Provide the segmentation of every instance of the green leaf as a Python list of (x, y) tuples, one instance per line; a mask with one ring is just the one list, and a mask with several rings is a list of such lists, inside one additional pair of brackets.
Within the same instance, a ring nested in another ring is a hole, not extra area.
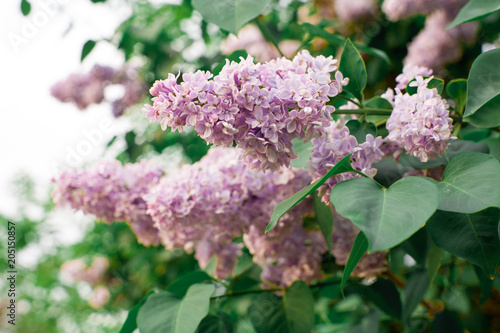
[(374, 123), (365, 121), (360, 122), (359, 120), (352, 119), (347, 122), (346, 125), (348, 127), (350, 134), (356, 137), (358, 144), (360, 144), (366, 141), (366, 135), (370, 134), (375, 137), (377, 136), (377, 129)]
[(195, 284), (189, 288), (184, 298), (181, 299), (168, 292), (162, 291), (150, 296), (140, 310), (137, 319), (138, 326), (141, 333), (155, 333), (159, 332), (178, 333), (190, 333), (194, 332), (204, 317), (208, 314), (210, 297), (216, 288), (212, 285), (200, 284)]
[(444, 311), (440, 312), (435, 316), (431, 325), (432, 331), (434, 333), (464, 333), (464, 327), (457, 313), (453, 311), (449, 311), (445, 309)]
[(429, 280), (428, 275), (425, 269), (418, 268), (409, 273), (404, 291), (404, 299), (403, 304), (402, 317), (403, 323), (408, 323), (408, 320), (415, 309), (423, 298), (426, 291), (429, 285)]
[(450, 162), (445, 170), (442, 181), (437, 183), (440, 194), (439, 210), (466, 213), (474, 213), (489, 207), (500, 207), (500, 162), (490, 155), (476, 152), (464, 152), (455, 156)]
[(196, 333), (231, 333), (234, 331), (232, 322), (230, 317), (224, 313), (220, 312), (216, 315), (210, 314), (203, 319), (197, 328)]
[(203, 271), (193, 271), (179, 277), (167, 286), (166, 291), (167, 291), (180, 298), (184, 297), (187, 291), (192, 285), (201, 283), (211, 279), (207, 273)]
[(484, 304), (484, 303), (489, 297), (492, 290), (494, 284), (494, 280), (485, 275), (483, 271), (479, 266), (473, 265), (474, 269), (475, 272), (479, 280), (479, 281), (481, 292), (480, 304)]
[[(444, 86), (444, 80), (437, 78), (433, 78), (428, 82), (427, 87), (428, 89), (436, 88), (439, 95), (440, 94), (441, 94), (443, 90)], [(414, 87), (410, 85), (411, 83), (416, 81), (416, 79), (412, 79), (407, 85), (406, 90), (410, 95), (413, 95), (417, 93), (417, 88), (419, 87)], [(428, 76), (424, 76), (425, 79), (429, 78)]]
[(486, 143), (489, 149), (489, 154), (496, 158), (496, 159), (500, 161), (500, 138), (488, 138), (483, 141), (485, 143)]
[(331, 253), (332, 248), (333, 244), (332, 238), (333, 226), (334, 223), (331, 208), (322, 202), (320, 196), (313, 194), (313, 201), (314, 209), (316, 216), (316, 220), (325, 239), (328, 249), (328, 253)]
[(340, 290), (344, 298), (344, 287), (350, 276), (361, 259), (366, 252), (368, 248), (368, 242), (365, 236), (361, 230), (357, 236), (355, 240), (343, 272), (342, 279), (340, 285)]
[(391, 281), (381, 278), (377, 278), (376, 282), (368, 286), (360, 284), (351, 284), (346, 288), (350, 293), (354, 292), (362, 295), (374, 304), (381, 310), (393, 317), (400, 319), (402, 312), (402, 307), (400, 295), (395, 285)]
[[(333, 46), (338, 47), (343, 47), (346, 41), (346, 38), (340, 35), (333, 33), (327, 31), (318, 26), (308, 23), (304, 23), (300, 26), (309, 33), (310, 37), (318, 37), (323, 39)], [(361, 52), (371, 55), (375, 56), (383, 60), (388, 64), (391, 62), (389, 56), (382, 50), (370, 47), (362, 44), (354, 43), (355, 47)]]
[(462, 114), (466, 104), (467, 96), (467, 79), (457, 79), (449, 82), (446, 88), (448, 95), (455, 100), (456, 104), (456, 109), (459, 114)]
[(500, 112), (498, 111), (500, 106), (500, 73), (496, 70), (500, 65), (500, 49), (496, 49), (483, 53), (476, 58), (470, 70), (468, 79), (467, 92), (467, 102), (464, 114), (464, 120), (473, 124), (479, 127), (493, 127), (500, 126)]
[(403, 248), (421, 267), (425, 267), (425, 265), (429, 248), (429, 242), (430, 242), (428, 233), (425, 227), (423, 227), (413, 235), (407, 240), (401, 244)]
[(294, 151), (298, 154), (298, 158), (292, 160), (292, 166), (295, 168), (306, 168), (306, 163), (310, 160), (310, 156), (312, 152), (312, 151), (308, 149), (313, 147), (312, 141), (305, 143), (302, 141), (300, 141), (296, 138), (292, 140)]
[(276, 225), (278, 221), (283, 215), (300, 202), (307, 196), (315, 191), (331, 177), (338, 174), (345, 172), (354, 172), (363, 175), (362, 173), (352, 168), (350, 162), (350, 156), (352, 155), (348, 155), (343, 158), (325, 174), (322, 178), (299, 191), (281, 202), (274, 208), (272, 216), (270, 221), (266, 229), (266, 233), (267, 232), (273, 229)]
[(500, 209), (496, 208), (489, 208), (474, 214), (468, 214), (449, 212), (438, 210), (427, 223), (427, 227), (432, 238), (437, 246), (482, 268), (485, 273), (493, 279), (500, 255), (499, 225), (500, 215)]
[(428, 276), (430, 283), (431, 285), (435, 277), (440, 266), (444, 251), (438, 247), (437, 247), (433, 241), (429, 241), (430, 244), (428, 253), (427, 258), (426, 265)]
[(256, 0), (252, 1), (240, 0), (222, 0), (213, 2), (204, 0), (193, 0), (192, 3), (193, 7), (200, 13), (205, 21), (212, 23), (236, 35), (238, 32), (246, 23), (260, 15), (270, 1), (268, 0)]
[(470, 0), (460, 11), (453, 21), (445, 28), (449, 29), (462, 24), (468, 22), (479, 20), (499, 10), (500, 10), (500, 2), (497, 0)]
[[(225, 58), (230, 62), (235, 61), (235, 62), (239, 62), (241, 58), (245, 59), (248, 57), (248, 53), (244, 50), (235, 50), (229, 55)], [(216, 66), (215, 66), (211, 72), (214, 76), (218, 75), (222, 69), (226, 64), (226, 60), (224, 60)]]
[(31, 11), (31, 4), (26, 0), (22, 0), (21, 3), (21, 11), (24, 16), (28, 16)]
[(311, 291), (305, 282), (301, 281), (295, 281), (286, 292), (283, 298), (278, 297), (272, 293), (264, 293), (257, 296), (253, 302), (249, 309), (248, 315), (257, 333), (297, 333), (310, 332), (314, 326), (314, 300)]
[(128, 314), (126, 320), (121, 329), (119, 333), (133, 333), (137, 327), (137, 316), (139, 311), (141, 307), (146, 301), (148, 297), (152, 294), (154, 294), (154, 291), (149, 291), (142, 300), (131, 309)]
[(402, 154), (399, 161), (400, 165), (407, 166), (413, 168), (417, 170), (424, 170), (432, 168), (443, 165), (447, 165), (453, 157), (463, 152), (472, 151), (486, 153), (488, 153), (488, 148), (486, 144), (481, 142), (479, 143), (463, 140), (455, 140), (451, 142), (448, 148), (441, 157), (437, 157), (436, 159), (425, 162), (421, 162), (417, 157), (407, 154)]
[(344, 44), (344, 48), (341, 56), (338, 70), (342, 73), (344, 77), (349, 77), (349, 84), (342, 89), (350, 93), (360, 101), (363, 101), (363, 92), (366, 86), (367, 80), (367, 74), (365, 65), (363, 60), (357, 49), (348, 38)]
[(95, 46), (96, 44), (96, 42), (92, 40), (88, 40), (84, 45), (82, 49), (81, 57), (81, 61), (83, 61), (85, 59)]
[(394, 183), (387, 189), (380, 188), (376, 182), (368, 178), (353, 178), (335, 185), (331, 194), (331, 201), (341, 215), (349, 219), (362, 230), (369, 242), (369, 253), (373, 252), (388, 249), (404, 241), (421, 228), (436, 209), (438, 204), (438, 195), (437, 186), (427, 178), (421, 177), (406, 177)]

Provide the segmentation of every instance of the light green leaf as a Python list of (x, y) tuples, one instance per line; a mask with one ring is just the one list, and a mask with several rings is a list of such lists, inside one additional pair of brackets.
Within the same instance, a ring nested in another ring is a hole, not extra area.
[(330, 207), (323, 203), (318, 195), (314, 194), (313, 199), (314, 210), (316, 215), (316, 220), (325, 239), (327, 245), (328, 253), (331, 253), (332, 248), (333, 244), (332, 238), (333, 226), (334, 222), (333, 219), (333, 215)]
[(365, 236), (361, 230), (357, 236), (355, 240), (343, 272), (342, 279), (340, 285), (340, 290), (344, 298), (344, 287), (351, 274), (363, 256), (366, 252), (368, 248), (368, 242)]
[(441, 210), (465, 213), (474, 213), (489, 207), (500, 207), (500, 162), (493, 157), (487, 154), (476, 152), (464, 152), (455, 156), (450, 162), (446, 168), (442, 180), (438, 185), (440, 196), (439, 209)]
[(181, 299), (168, 292), (162, 291), (149, 297), (146, 302), (139, 311), (137, 319), (138, 326), (141, 333), (155, 333), (159, 332), (174, 333), (191, 333), (195, 331), (202, 320), (208, 313), (210, 297), (216, 288), (212, 285), (200, 284), (195, 284), (189, 288), (184, 298)]
[(500, 217), (500, 209), (496, 208), (489, 208), (474, 214), (465, 214), (438, 210), (427, 223), (427, 228), (433, 240), (437, 246), (482, 268), (485, 273), (491, 278), (494, 276), (500, 255), (499, 225)]
[(470, 0), (460, 11), (453, 21), (445, 28), (449, 29), (462, 24), (468, 22), (479, 20), (499, 10), (500, 10), (500, 1), (496, 0)]
[(312, 152), (312, 151), (308, 149), (313, 147), (312, 142), (310, 141), (306, 143), (305, 143), (296, 138), (292, 140), (293, 147), (298, 156), (298, 158), (292, 160), (292, 166), (295, 168), (306, 168), (306, 163), (310, 160), (310, 156)]
[(467, 89), (467, 102), (464, 114), (464, 120), (473, 124), (479, 127), (493, 127), (500, 126), (500, 73), (496, 70), (500, 65), (500, 49), (496, 49), (483, 53), (476, 58), (469, 73)]
[(455, 100), (456, 104), (456, 109), (459, 114), (462, 114), (464, 108), (465, 108), (467, 97), (467, 79), (457, 79), (449, 82), (446, 88), (448, 95)]
[(349, 219), (362, 230), (369, 242), (369, 253), (389, 249), (407, 239), (422, 227), (437, 208), (438, 202), (438, 193), (437, 186), (428, 179), (421, 177), (406, 177), (392, 184), (390, 188), (382, 189), (374, 180), (367, 178), (353, 178), (335, 185), (331, 194), (331, 201), (341, 215)]
[(204, 20), (217, 25), (223, 29), (236, 34), (246, 23), (260, 15), (270, 1), (268, 0), (255, 0), (251, 1), (241, 0), (221, 0), (217, 1), (193, 0), (192, 3), (193, 7), (201, 14)]
[(137, 316), (139, 311), (141, 307), (146, 301), (148, 297), (152, 294), (154, 294), (154, 291), (149, 291), (143, 299), (130, 310), (127, 316), (126, 320), (121, 329), (119, 333), (133, 333), (137, 327)]
[(286, 292), (283, 298), (278, 297), (272, 293), (264, 293), (255, 298), (249, 309), (248, 315), (255, 329), (259, 333), (296, 333), (311, 332), (314, 326), (314, 299), (310, 290), (306, 283), (302, 281), (295, 281)]
[(344, 44), (344, 48), (341, 56), (338, 70), (344, 75), (342, 76), (350, 78), (347, 86), (343, 87), (344, 90), (350, 93), (360, 101), (363, 101), (363, 92), (366, 86), (367, 80), (367, 74), (365, 65), (363, 60), (357, 49), (348, 38)]
[(192, 285), (201, 283), (212, 279), (210, 277), (206, 272), (202, 271), (193, 271), (179, 277), (172, 282), (167, 286), (166, 291), (167, 291), (180, 298), (184, 297), (187, 291)]
[(500, 161), (500, 138), (488, 138), (482, 141), (482, 142), (486, 143), (489, 149), (489, 154), (496, 158), (496, 159)]
[(281, 202), (274, 208), (272, 216), (270, 221), (266, 229), (266, 233), (267, 232), (273, 229), (276, 225), (278, 221), (282, 216), (306, 197), (315, 191), (331, 177), (338, 174), (345, 172), (354, 172), (363, 175), (362, 173), (352, 168), (350, 162), (350, 156), (352, 155), (347, 155), (336, 164), (330, 171), (326, 173), (324, 177), (304, 188)]

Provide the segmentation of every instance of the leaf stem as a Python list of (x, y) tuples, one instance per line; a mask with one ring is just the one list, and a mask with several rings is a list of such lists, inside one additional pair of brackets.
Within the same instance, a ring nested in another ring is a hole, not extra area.
[(358, 106), (359, 107), (361, 107), (361, 104), (358, 102), (357, 102), (354, 100), (343, 95), (340, 95), (340, 94), (334, 97), (338, 98), (343, 99), (352, 103)]

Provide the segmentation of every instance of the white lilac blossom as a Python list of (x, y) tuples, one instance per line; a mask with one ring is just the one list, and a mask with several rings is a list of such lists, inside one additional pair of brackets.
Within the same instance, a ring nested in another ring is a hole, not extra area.
[[(403, 69), (402, 73), (395, 78), (397, 83), (396, 88), (402, 90), (406, 89), (408, 83), (418, 76), (429, 76), (433, 73), (432, 69), (421, 66), (410, 65), (406, 65)], [(392, 101), (395, 94), (392, 94)], [(386, 94), (391, 94), (387, 90)], [(390, 100), (390, 97), (388, 98), (381, 96), (389, 100)], [(385, 96), (391, 96), (387, 95)]]
[[(311, 159), (308, 163), (308, 167), (310, 171), (313, 181), (320, 179), (337, 163), (346, 156), (352, 153), (351, 160), (351, 164), (353, 168), (373, 178), (378, 171), (371, 165), (381, 160), (383, 154), (380, 148), (382, 144), (382, 137), (375, 138), (370, 134), (366, 135), (366, 141), (358, 145), (357, 139), (352, 135), (350, 135), (349, 129), (345, 126), (345, 122), (344, 118), (340, 118), (337, 122), (332, 122), (330, 126), (325, 129), (326, 135), (312, 139), (313, 145)], [(329, 205), (330, 202), (330, 194), (334, 185), (342, 181), (355, 177), (360, 175), (353, 173), (342, 173), (328, 179), (319, 189), (319, 194), (322, 198), (322, 201)]]
[(425, 79), (421, 76), (417, 76), (415, 81), (409, 85), (417, 86), (417, 93), (411, 95), (407, 93), (402, 94), (400, 90), (396, 88), (396, 93), (394, 101), (394, 109), (386, 124), (389, 134), (386, 139), (390, 142), (397, 144), (401, 149), (405, 149), (407, 153), (417, 157), (423, 162), (427, 161), (441, 155), (447, 148), (450, 140), (457, 139), (452, 134), (452, 120), (449, 116), (449, 107), (446, 101), (440, 96), (435, 88), (429, 89), (427, 85), (431, 78)]
[[(232, 273), (243, 244), (233, 243), (234, 238), (243, 236), (244, 242), (254, 256), (254, 261), (263, 266), (262, 280), (288, 287), (296, 279), (302, 279), (309, 282), (321, 275), (320, 264), (325, 245), (320, 233), (307, 231), (301, 226), (304, 214), (312, 214), (312, 207), (309, 201), (299, 204), (293, 214), (287, 214), (273, 230), (265, 235), (264, 231), (275, 205), (308, 184), (310, 179), (305, 170), (295, 170), (284, 168), (277, 172), (252, 172), (239, 158), (241, 153), (233, 148), (212, 148), (204, 158), (195, 164), (183, 166), (178, 172), (164, 178), (147, 196), (148, 210), (157, 226), (161, 241), (168, 250), (184, 248), (188, 252), (194, 251), (201, 267), (205, 267), (212, 257), (216, 258), (215, 277), (224, 278)], [(272, 266), (281, 273), (268, 274)], [(293, 270), (294, 275), (287, 274)]]
[(352, 21), (364, 19), (372, 17), (376, 14), (377, 10), (377, 0), (336, 0), (334, 4), (336, 13), (339, 18), (344, 21)]
[[(332, 235), (333, 246), (332, 247), (332, 253), (337, 265), (345, 266), (347, 262), (359, 230), (350, 220), (341, 216), (332, 206), (332, 210), (334, 218), (334, 227)], [(373, 253), (364, 255), (359, 262), (351, 275), (362, 278), (375, 276), (387, 270), (387, 262), (385, 258), (386, 251), (378, 251)]]
[(142, 196), (147, 193), (149, 187), (158, 183), (163, 171), (149, 162), (144, 162), (122, 166), (117, 160), (101, 162), (89, 169), (82, 171), (71, 169), (62, 172), (55, 181), (56, 185), (52, 193), (54, 202), (61, 205), (65, 204), (89, 214), (94, 214), (97, 218), (109, 223), (117, 221), (124, 221), (128, 223), (136, 235), (140, 243), (146, 245), (159, 244), (158, 231), (154, 226), (152, 219), (146, 212), (146, 203)]
[(295, 138), (302, 140), (309, 136), (321, 135), (329, 124), (334, 107), (326, 104), (330, 98), (337, 95), (348, 82), (338, 70), (333, 81), (330, 73), (336, 70), (336, 60), (331, 57), (318, 56), (313, 58), (307, 51), (303, 51), (291, 60), (281, 58), (265, 63), (254, 63), (252, 57), (241, 59), (241, 63), (227, 61), (220, 73), (211, 80), (212, 74), (208, 72), (187, 73), (182, 75), (183, 82), (177, 83), (177, 77), (170, 73), (166, 80), (156, 81), (150, 91), (153, 96), (153, 106), (147, 105), (142, 110), (151, 122), (159, 121), (164, 131), (168, 126), (173, 130), (182, 131), (185, 126), (192, 126), (203, 139), (216, 145), (231, 146), (235, 143), (237, 147), (243, 149), (245, 163), (255, 170), (277, 170), (282, 166), (290, 166), (290, 160), (296, 157), (291, 140)]

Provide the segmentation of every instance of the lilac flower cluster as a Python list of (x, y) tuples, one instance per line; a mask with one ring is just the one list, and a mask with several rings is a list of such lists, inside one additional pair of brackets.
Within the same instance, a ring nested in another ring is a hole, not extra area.
[(90, 72), (85, 74), (71, 74), (65, 80), (58, 82), (51, 87), (51, 95), (62, 102), (72, 102), (81, 110), (85, 109), (92, 104), (99, 104), (105, 100), (105, 88), (112, 84), (118, 84), (124, 86), (124, 95), (119, 99), (112, 101), (112, 110), (115, 117), (121, 116), (128, 107), (138, 103), (144, 95), (146, 90), (142, 82), (137, 74), (137, 70), (126, 66), (120, 69), (116, 69), (106, 66), (94, 65)]
[(377, 10), (377, 0), (336, 0), (334, 3), (336, 13), (339, 19), (346, 21), (353, 21), (360, 20), (372, 17), (376, 14)]
[[(375, 176), (377, 170), (371, 165), (379, 161), (384, 155), (380, 149), (382, 142), (382, 137), (374, 138), (371, 134), (367, 134), (365, 142), (358, 144), (357, 139), (352, 135), (350, 135), (349, 129), (345, 126), (345, 122), (344, 118), (340, 118), (337, 122), (332, 122), (330, 126), (326, 128), (326, 136), (312, 139), (313, 145), (311, 159), (307, 164), (314, 182), (324, 176), (328, 171), (344, 157), (352, 153), (351, 160), (351, 164), (353, 168), (366, 174), (371, 177)], [(353, 173), (342, 173), (342, 174), (331, 177), (319, 188), (319, 194), (322, 198), (322, 201), (329, 205), (330, 202), (330, 194), (334, 185), (342, 181), (355, 177), (360, 175)]]
[[(179, 171), (165, 177), (146, 197), (149, 212), (158, 228), (161, 241), (167, 249), (177, 249), (182, 248), (189, 252), (194, 251), (201, 267), (205, 267), (212, 257), (216, 258), (215, 277), (226, 278), (233, 270), (243, 244), (233, 243), (233, 239), (243, 235), (244, 243), (254, 256), (253, 260), (265, 268), (261, 279), (283, 286), (288, 286), (296, 279), (311, 280), (320, 276), (321, 253), (325, 242), (316, 231), (309, 232), (302, 228), (302, 219), (305, 213), (312, 213), (310, 202), (299, 205), (296, 211), (285, 216), (276, 228), (265, 235), (264, 231), (275, 205), (308, 184), (310, 179), (304, 170), (293, 170), (284, 168), (278, 172), (251, 172), (240, 158), (240, 152), (233, 148), (212, 148), (204, 158), (195, 164), (182, 167)], [(294, 276), (286, 273), (294, 271)], [(281, 273), (275, 273), (274, 267)]]
[[(410, 65), (406, 65), (403, 69), (402, 73), (395, 78), (397, 83), (396, 88), (402, 90), (406, 89), (408, 83), (414, 79), (418, 76), (429, 76), (433, 73), (432, 69), (426, 68), (426, 67)], [(392, 97), (386, 98), (390, 101), (394, 95), (392, 93)]]
[(93, 214), (98, 218), (108, 223), (116, 221), (126, 221), (135, 233), (140, 243), (146, 245), (159, 244), (158, 230), (154, 226), (151, 217), (146, 213), (147, 208), (143, 195), (147, 193), (149, 187), (159, 182), (159, 180), (164, 172), (149, 162), (144, 162), (122, 166), (118, 161), (102, 162), (87, 170), (81, 172), (71, 169), (60, 174), (56, 181), (56, 186), (52, 193), (53, 200), (58, 204), (66, 204), (75, 209), (81, 209), (85, 213)]
[[(449, 116), (449, 107), (446, 101), (440, 96), (435, 88), (429, 89), (427, 85), (431, 78), (424, 80), (422, 76), (417, 76), (416, 81), (410, 84), (417, 87), (417, 93), (410, 95), (408, 93), (402, 94), (400, 90), (396, 88), (396, 94), (394, 98), (394, 109), (386, 124), (389, 134), (386, 139), (391, 142), (404, 149), (410, 154), (417, 157), (423, 162), (427, 161), (441, 155), (447, 148), (450, 140), (457, 139), (451, 135), (452, 127), (452, 120)], [(396, 152), (397, 156), (401, 152)]]
[(321, 135), (330, 122), (334, 107), (326, 104), (330, 97), (336, 96), (348, 82), (339, 71), (335, 73), (335, 80), (331, 79), (330, 72), (336, 71), (335, 59), (323, 56), (313, 57), (306, 51), (302, 51), (292, 60), (281, 58), (265, 63), (254, 63), (251, 56), (239, 63), (227, 61), (220, 73), (211, 80), (212, 74), (208, 72), (187, 73), (182, 76), (183, 82), (177, 84), (177, 77), (170, 73), (166, 80), (156, 82), (149, 92), (153, 95), (153, 106), (147, 105), (142, 110), (151, 122), (161, 122), (162, 127), (182, 131), (185, 126), (192, 126), (203, 139), (216, 145), (231, 146), (234, 142), (243, 150), (245, 163), (253, 169), (265, 169), (277, 170), (282, 166), (289, 166), (291, 159), (297, 158), (290, 141), (295, 138), (302, 140), (308, 136)]
[[(359, 230), (350, 220), (343, 217), (332, 206), (332, 210), (334, 218), (334, 229), (332, 235), (333, 244), (332, 249), (332, 254), (335, 258), (335, 260), (338, 265), (345, 266), (353, 246), (355, 238), (359, 232)], [(388, 251), (380, 251), (370, 254), (365, 254), (361, 259), (351, 275), (359, 277), (370, 277), (378, 275), (387, 270), (387, 262), (385, 258), (385, 253)]]

